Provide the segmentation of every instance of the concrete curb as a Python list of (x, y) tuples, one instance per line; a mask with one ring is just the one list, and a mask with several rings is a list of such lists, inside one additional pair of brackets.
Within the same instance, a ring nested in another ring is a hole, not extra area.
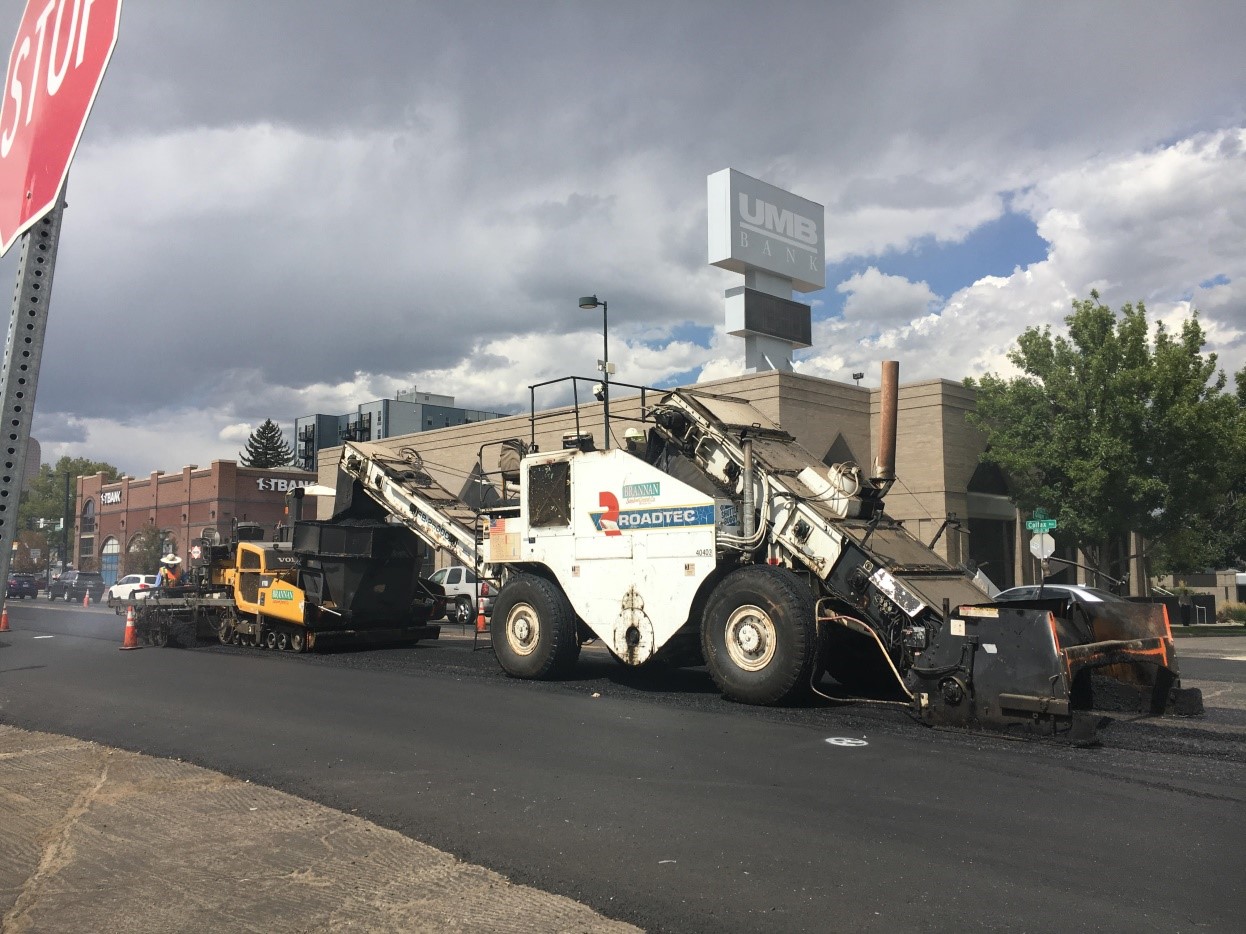
[(282, 793), (177, 761), (157, 759), (77, 740), (0, 725), (0, 930), (14, 934), (45, 931), (210, 932), (230, 931), (315, 932), (501, 931), (634, 932), (637, 928), (610, 920), (569, 899), (509, 883), (504, 877), (361, 819)]

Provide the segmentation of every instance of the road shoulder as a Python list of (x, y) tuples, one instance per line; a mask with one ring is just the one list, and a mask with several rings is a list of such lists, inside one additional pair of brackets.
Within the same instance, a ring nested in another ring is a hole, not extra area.
[(212, 932), (224, 930), (307, 931), (494, 931), (629, 932), (637, 929), (606, 918), (569, 899), (510, 883), (504, 877), (351, 815), (178, 761), (157, 759), (78, 740), (0, 725), (0, 895), (0, 931), (93, 930)]

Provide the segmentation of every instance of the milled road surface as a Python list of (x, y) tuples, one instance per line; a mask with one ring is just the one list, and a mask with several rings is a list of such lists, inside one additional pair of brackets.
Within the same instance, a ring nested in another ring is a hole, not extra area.
[[(440, 644), (298, 657), (225, 647), (117, 652), (121, 621), (101, 611), (22, 606), (13, 610), (16, 632), (0, 637), (0, 722), (198, 763), (239, 780), (271, 786), (388, 828), (524, 883), (583, 902), (606, 916), (656, 931), (991, 930), (1234, 930), (1246, 910), (1241, 890), (1246, 710), (1222, 703), (1198, 720), (1119, 721), (1107, 733), (1107, 748), (1084, 750), (926, 730), (890, 707), (823, 705), (795, 710), (760, 710), (724, 702), (698, 670), (640, 676), (587, 652), (574, 681), (561, 684), (518, 683), (502, 677), (489, 653), (456, 636)], [(241, 861), (256, 870), (193, 897), (231, 903), (233, 880), (290, 868), (284, 837), (264, 835)], [(1228, 665), (1214, 683), (1242, 687), (1239, 663), (1189, 657), (1187, 684), (1199, 664)], [(245, 842), (254, 813), (227, 809)], [(187, 860), (173, 841), (160, 849), (161, 866)], [(505, 929), (493, 915), (478, 929)], [(839, 737), (868, 745), (832, 745)]]

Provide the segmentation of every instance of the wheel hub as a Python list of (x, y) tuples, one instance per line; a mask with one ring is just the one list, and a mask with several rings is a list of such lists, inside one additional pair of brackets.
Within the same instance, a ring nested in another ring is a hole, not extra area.
[(506, 630), (509, 643), (512, 649), (517, 655), (526, 656), (531, 654), (535, 649), (539, 638), (539, 627), (534, 610), (525, 604), (520, 604), (513, 608), (506, 621)]
[(759, 607), (749, 605), (740, 607), (728, 618), (725, 631), (725, 642), (727, 653), (733, 663), (743, 670), (752, 671), (762, 670), (773, 661), (777, 643), (776, 628), (769, 615)]

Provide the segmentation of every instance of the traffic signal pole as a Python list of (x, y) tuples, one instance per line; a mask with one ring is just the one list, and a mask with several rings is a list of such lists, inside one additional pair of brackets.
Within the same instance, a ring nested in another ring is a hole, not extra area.
[[(55, 206), (23, 235), (15, 295), (3, 361), (0, 365), (0, 382), (3, 386), (3, 427), (0, 431), (0, 517), (0, 580), (6, 588), (13, 549), (19, 531), (18, 510), (26, 473), (25, 464), (45, 336), (54, 269), (65, 202), (63, 186)], [(66, 527), (66, 544), (70, 533)]]

